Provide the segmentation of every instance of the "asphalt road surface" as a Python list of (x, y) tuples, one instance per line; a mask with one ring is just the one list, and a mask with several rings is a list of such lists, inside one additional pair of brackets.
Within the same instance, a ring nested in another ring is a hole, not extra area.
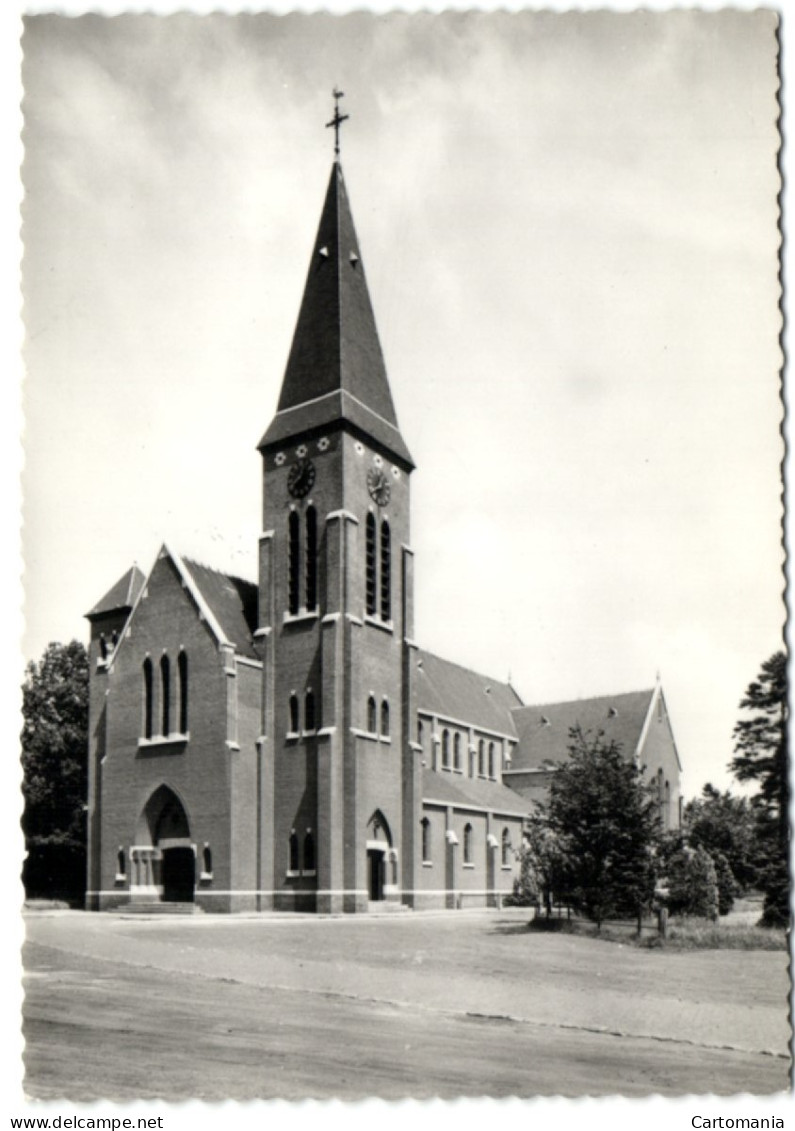
[(59, 912), (30, 915), (27, 919), (25, 1033), (26, 1094), (39, 1099), (268, 1099), (465, 1096), (767, 1094), (789, 1088), (788, 956), (782, 952), (711, 951), (685, 953), (650, 951), (569, 936), (529, 934), (524, 913), (397, 915), (380, 918), (227, 917), (151, 918)]

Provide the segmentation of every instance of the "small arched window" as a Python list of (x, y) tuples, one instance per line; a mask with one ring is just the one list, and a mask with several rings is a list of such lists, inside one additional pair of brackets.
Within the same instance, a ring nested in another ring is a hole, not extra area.
[(366, 590), (366, 614), (375, 617), (376, 611), (376, 522), (374, 514), (369, 511), (366, 522), (366, 560), (365, 564), (366, 570), (365, 574)]
[(316, 869), (315, 856), (315, 844), (312, 832), (308, 830), (304, 838), (303, 853), (303, 868), (304, 872), (314, 872)]
[(450, 735), (448, 730), (444, 728), (442, 736), (442, 769), (450, 769)]
[(480, 777), (485, 777), (485, 745), (484, 740), (480, 739), (478, 745), (478, 773)]
[(467, 824), (464, 829), (463, 863), (467, 864), (472, 864), (472, 838), (473, 832), (472, 825), (468, 823)]
[(213, 870), (212, 861), (212, 853), (209, 844), (205, 844), (202, 853), (202, 870), (207, 875), (211, 875)]
[(120, 846), (117, 853), (117, 878), (122, 879), (126, 877), (126, 855), (123, 848)]
[(431, 831), (429, 818), (422, 818), (421, 824), (422, 846), (422, 859), (424, 863), (431, 863)]
[(455, 770), (461, 770), (461, 738), (459, 733), (455, 733), (454, 738), (453, 765)]
[(317, 516), (314, 506), (308, 506), (305, 518), (306, 558), (306, 607), (308, 611), (314, 611), (317, 606)]
[(144, 737), (150, 740), (153, 736), (153, 666), (150, 658), (148, 657), (144, 660), (143, 667), (144, 713), (143, 719), (144, 727)]
[(305, 695), (304, 722), (304, 729), (308, 731), (312, 731), (316, 729), (317, 724), (316, 720), (315, 699), (313, 691), (310, 688)]
[(289, 872), (299, 872), (299, 841), (294, 829), (290, 834), (289, 843)]
[(384, 519), (381, 524), (381, 542), (380, 547), (381, 567), (380, 588), (381, 618), (385, 621), (391, 621), (391, 533), (388, 521)]
[(388, 737), (390, 734), (390, 718), (389, 703), (386, 698), (382, 700), (381, 711), (381, 733), (382, 737)]
[(670, 783), (665, 780), (664, 793), (663, 824), (665, 829), (670, 828)]
[(501, 846), (501, 858), (503, 866), (508, 866), (510, 863), (510, 857), (511, 845), (509, 828), (503, 828)]
[(495, 776), (495, 747), (493, 742), (490, 742), (488, 748), (488, 775), (492, 780)]
[(297, 694), (291, 693), (289, 703), (289, 727), (290, 733), (295, 734), (299, 731), (299, 706)]
[(288, 610), (291, 615), (298, 615), (300, 607), (300, 519), (296, 510), (290, 512), (288, 523)]
[(167, 655), (163, 654), (160, 663), (161, 685), (161, 735), (166, 736), (171, 732), (171, 710), (170, 687), (170, 662)]
[(377, 734), (377, 710), (375, 697), (371, 696), (368, 698), (367, 709), (367, 728), (369, 734)]
[(178, 658), (179, 707), (179, 732), (182, 734), (188, 734), (188, 660), (187, 655), (184, 651), (180, 651)]

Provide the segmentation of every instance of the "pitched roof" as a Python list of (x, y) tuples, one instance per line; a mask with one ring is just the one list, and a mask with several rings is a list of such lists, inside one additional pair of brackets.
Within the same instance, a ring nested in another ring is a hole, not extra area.
[(422, 773), (422, 796), (425, 801), (438, 801), (459, 807), (474, 807), (498, 813), (525, 816), (530, 811), (531, 805), (513, 790), (495, 782), (456, 776), (424, 767)]
[(512, 711), (523, 703), (511, 685), (487, 677), (420, 649), (417, 656), (416, 701), (419, 710), (468, 723), (482, 729), (512, 736), (516, 734)]
[(345, 421), (355, 430), (373, 439), (410, 468), (414, 464), (399, 430), (347, 194), (340, 165), (334, 161), (310, 263), (300, 310), (282, 385), (277, 414), (258, 445), (261, 450), (272, 447), (297, 434)]
[(258, 590), (256, 584), (216, 570), (183, 557), (183, 563), (227, 640), (234, 645), (238, 654), (252, 658), (257, 658), (252, 637), (257, 628)]
[(135, 603), (145, 581), (145, 575), (135, 563), (111, 588), (91, 610), (86, 616), (92, 618), (108, 613), (131, 609)]
[(537, 769), (548, 763), (555, 764), (568, 758), (569, 733), (577, 725), (585, 732), (597, 733), (601, 730), (608, 741), (613, 740), (620, 746), (623, 754), (630, 758), (635, 755), (656, 690), (654, 688), (641, 691), (567, 702), (519, 707), (512, 713), (520, 740), (512, 755), (512, 770)]

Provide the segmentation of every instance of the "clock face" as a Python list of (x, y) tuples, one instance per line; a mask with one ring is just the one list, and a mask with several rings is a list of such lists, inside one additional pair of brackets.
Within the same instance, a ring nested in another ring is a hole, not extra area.
[(311, 459), (301, 458), (293, 464), (288, 475), (288, 489), (291, 495), (296, 498), (303, 498), (311, 489), (315, 481), (316, 471)]
[(382, 469), (377, 467), (372, 467), (368, 473), (367, 480), (368, 489), (371, 496), (378, 506), (384, 506), (388, 504), (390, 497), (391, 488), (386, 475)]

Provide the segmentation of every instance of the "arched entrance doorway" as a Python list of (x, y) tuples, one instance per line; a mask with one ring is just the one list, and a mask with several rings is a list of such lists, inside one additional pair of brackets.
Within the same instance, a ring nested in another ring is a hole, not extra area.
[(162, 784), (149, 798), (139, 820), (136, 832), (136, 844), (131, 851), (133, 870), (131, 881), (131, 898), (159, 899), (165, 902), (193, 902), (195, 897), (196, 869), (196, 854), (184, 806), (174, 791)]
[(398, 897), (397, 862), (397, 852), (393, 845), (392, 835), (388, 823), (380, 810), (375, 810), (367, 825), (367, 837), (366, 841), (368, 898), (370, 902), (380, 902)]

